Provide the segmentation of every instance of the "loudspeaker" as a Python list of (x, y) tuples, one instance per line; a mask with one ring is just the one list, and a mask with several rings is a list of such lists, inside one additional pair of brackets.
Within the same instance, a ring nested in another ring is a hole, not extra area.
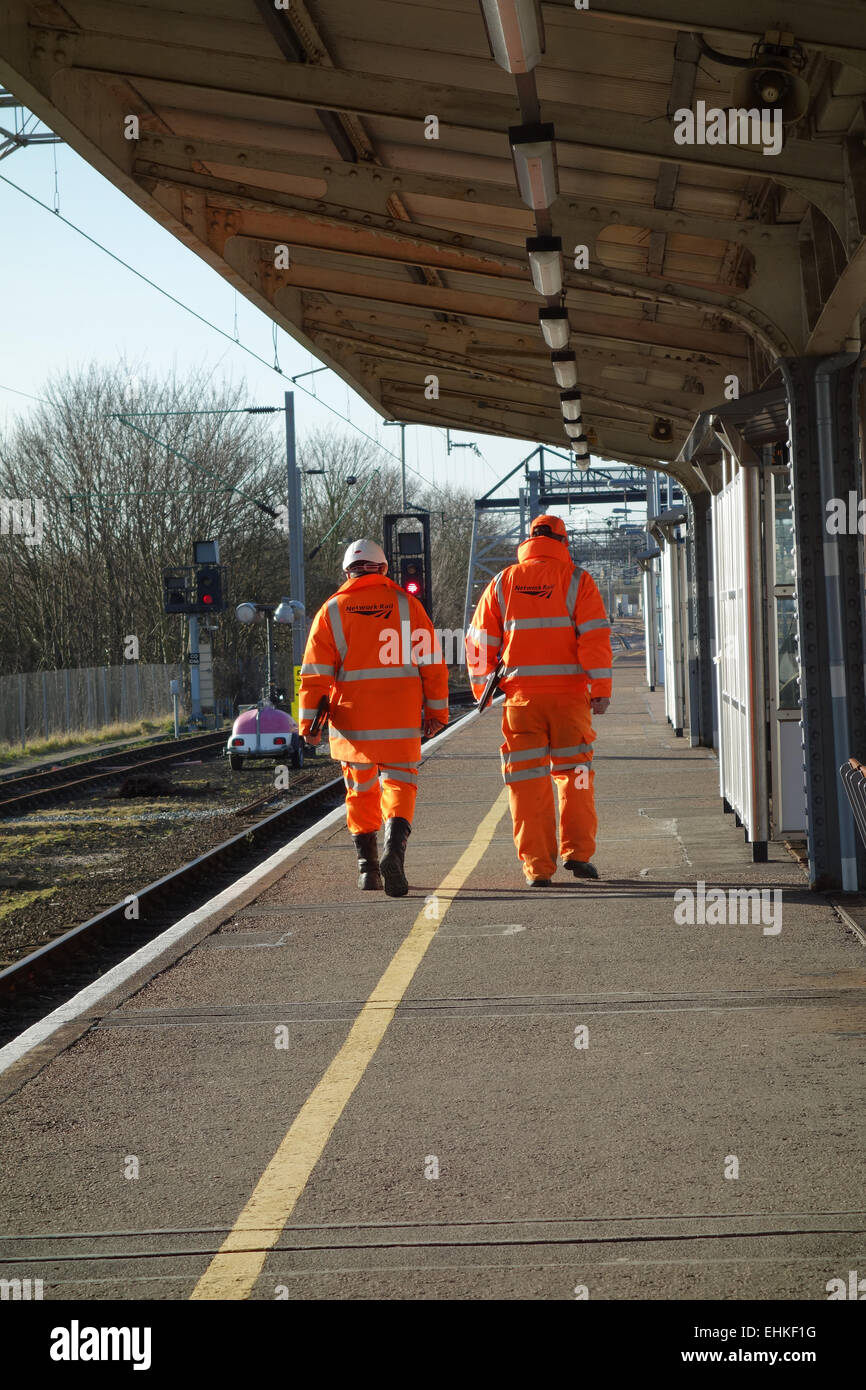
[(793, 124), (802, 118), (808, 109), (809, 99), (809, 85), (793, 71), (793, 67), (784, 58), (775, 57), (757, 61), (753, 65), (739, 73), (735, 79), (732, 95), (733, 107), (749, 110), (756, 109), (760, 111), (781, 109), (783, 125)]
[(666, 443), (672, 441), (674, 432), (672, 422), (668, 419), (659, 417), (655, 419), (651, 430), (649, 436), (653, 441)]

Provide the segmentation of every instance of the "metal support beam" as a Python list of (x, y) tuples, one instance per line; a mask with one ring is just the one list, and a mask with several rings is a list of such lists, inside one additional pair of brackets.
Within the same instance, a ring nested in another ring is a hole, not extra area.
[[(304, 607), (305, 602), (304, 549), (300, 474), (297, 465), (294, 401), (293, 392), (286, 392), (284, 396), (287, 464), (287, 514), (289, 534), (290, 597)], [(292, 621), (292, 655), (293, 665), (300, 665), (307, 637), (307, 621), (301, 609), (294, 609)]]
[[(641, 0), (605, 0), (604, 18), (655, 28), (700, 30), (709, 36), (758, 39), (768, 30), (780, 27), (780, 12), (773, 0), (655, 0), (651, 9)], [(787, 0), (783, 13), (786, 28), (792, 30), (801, 44), (827, 54), (840, 62), (848, 62), (863, 68), (864, 52), (856, 47), (864, 32), (863, 9), (857, 0), (835, 0), (814, 5), (813, 0)], [(550, 7), (566, 8), (571, 6), (571, 0), (547, 0)]]
[(686, 494), (689, 517), (687, 532), (687, 548), (689, 607), (688, 651), (689, 681), (689, 722), (691, 746), (713, 747), (713, 703), (712, 699), (713, 669), (710, 645), (710, 608), (712, 573), (710, 536), (711, 514), (711, 497), (709, 493)]
[(780, 364), (788, 390), (791, 422), (791, 451), (806, 799), (810, 880), (813, 888), (853, 890), (866, 883), (866, 853), (859, 842), (837, 769), (852, 755), (858, 756), (866, 737), (866, 687), (864, 683), (864, 635), (866, 631), (860, 537), (856, 528), (837, 535), (827, 532), (828, 502), (835, 497), (847, 503), (851, 492), (859, 499), (863, 493), (859, 451), (859, 404), (860, 358), (853, 353), (829, 357), (785, 358)]

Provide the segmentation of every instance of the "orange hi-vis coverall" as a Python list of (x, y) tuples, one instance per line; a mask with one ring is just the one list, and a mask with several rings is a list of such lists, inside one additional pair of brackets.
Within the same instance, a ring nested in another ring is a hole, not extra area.
[(500, 657), (506, 665), (501, 687), (506, 696), (502, 725), (502, 769), (508, 789), (516, 846), (527, 880), (551, 878), (557, 862), (557, 831), (551, 774), (559, 796), (559, 848), (564, 860), (590, 861), (595, 851), (597, 825), (593, 787), (591, 698), (611, 696), (610, 624), (598, 589), (590, 574), (574, 565), (564, 543), (540, 536), (520, 544), (517, 563), (501, 571), (486, 588), (478, 604), (466, 640), (469, 675), (477, 698)]
[(383, 818), (399, 816), (411, 823), (414, 811), (423, 722), (428, 718), (448, 724), (448, 674), (430, 619), (421, 603), (384, 575), (370, 574), (349, 579), (315, 615), (304, 654), (299, 699), (299, 729), (302, 736), (308, 733), (323, 695), (329, 701), (330, 755), (341, 762), (345, 784), (348, 828), (353, 835), (378, 831)]

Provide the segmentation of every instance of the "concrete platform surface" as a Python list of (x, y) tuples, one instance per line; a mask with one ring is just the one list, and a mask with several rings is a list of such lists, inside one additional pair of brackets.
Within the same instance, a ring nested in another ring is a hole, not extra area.
[[(789, 1299), (826, 1300), (826, 1281), (865, 1269), (863, 1080), (866, 1032), (866, 961), (862, 944), (780, 844), (757, 866), (731, 816), (722, 815), (715, 757), (673, 737), (660, 696), (647, 693), (638, 656), (616, 663), (614, 705), (596, 727), (600, 884), (577, 884), (561, 871), (550, 891), (524, 889), (501, 787), (498, 714), (489, 712), (437, 746), (422, 767), (417, 819), (406, 857), (412, 892), (402, 901), (356, 891), (352, 850), (344, 827), (327, 828), (301, 851), (282, 878), (128, 999), (122, 999), (2, 1105), (0, 1278), (43, 1278), (45, 1298), (462, 1299)], [(717, 922), (700, 920), (699, 885), (765, 889), (764, 917)], [(685, 922), (681, 888), (695, 892), (699, 921)]]

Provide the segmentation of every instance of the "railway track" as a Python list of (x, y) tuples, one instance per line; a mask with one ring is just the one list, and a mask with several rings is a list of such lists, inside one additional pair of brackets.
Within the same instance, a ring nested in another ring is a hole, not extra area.
[[(345, 787), (339, 775), (249, 825), (186, 864), (121, 900), (0, 971), (0, 1046), (73, 995), (187, 914), (227, 887), (278, 848), (344, 802)], [(451, 702), (455, 714), (469, 713), (474, 704), (470, 691), (452, 691)], [(273, 791), (239, 808), (237, 816), (249, 815), (274, 798)]]
[[(0, 1046), (50, 1010), (65, 1002), (89, 983), (226, 887), (288, 840), (343, 803), (345, 790), (342, 776), (337, 776), (273, 811), (173, 871), (62, 934), (0, 971)], [(454, 712), (467, 713), (475, 705), (470, 692), (456, 691), (451, 693)], [(240, 817), (252, 814), (280, 794), (271, 792), (240, 807), (234, 814)], [(177, 759), (177, 748), (164, 761)], [(194, 751), (188, 743), (183, 751)]]
[(343, 802), (345, 788), (342, 777), (337, 777), (268, 815), (179, 868), (139, 890), (132, 899), (136, 915), (131, 917), (132, 905), (129, 896), (67, 932), (0, 972), (0, 1004), (3, 1008), (0, 1043), (4, 1043), (50, 1009), (58, 1006), (114, 965), (158, 935), (170, 925), (232, 883), (240, 872), (246, 872), (281, 845)]
[(110, 754), (87, 759), (72, 766), (42, 769), (4, 779), (0, 784), (0, 819), (21, 815), (50, 802), (71, 800), (124, 777), (128, 773), (166, 768), (192, 753), (215, 753), (224, 746), (228, 733), (222, 731)]

